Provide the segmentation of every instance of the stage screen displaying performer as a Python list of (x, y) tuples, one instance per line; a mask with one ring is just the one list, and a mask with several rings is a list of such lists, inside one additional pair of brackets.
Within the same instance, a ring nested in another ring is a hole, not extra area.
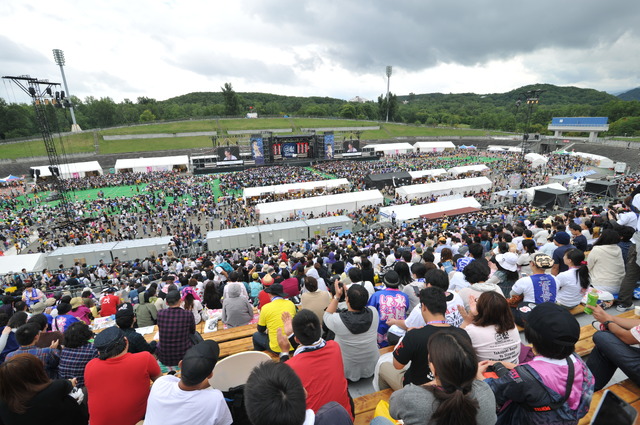
[(326, 159), (333, 159), (334, 157), (334, 134), (332, 133), (325, 133), (324, 136), (325, 158)]
[(240, 159), (239, 148), (238, 146), (229, 146), (225, 147), (220, 147), (217, 149), (218, 161), (237, 161)]
[(345, 140), (343, 143), (343, 153), (355, 153), (360, 152), (360, 141), (358, 140)]
[(261, 135), (257, 134), (250, 137), (251, 155), (254, 160), (256, 165), (263, 165), (265, 162), (263, 151), (263, 140)]

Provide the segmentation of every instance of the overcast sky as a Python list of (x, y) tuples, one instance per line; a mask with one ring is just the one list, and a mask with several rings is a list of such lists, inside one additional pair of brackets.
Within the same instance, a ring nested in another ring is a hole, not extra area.
[[(0, 75), (29, 75), (61, 83), (60, 73), (52, 57), (52, 49), (62, 49), (66, 57), (66, 71), (71, 93), (79, 96), (110, 97), (117, 101), (145, 96), (160, 100), (196, 91), (219, 91), (224, 82), (231, 82), (238, 93), (251, 91), (304, 96), (326, 96), (348, 99), (358, 95), (372, 100), (386, 91), (385, 66), (392, 65), (391, 91), (398, 94), (442, 92), (498, 93), (536, 82), (617, 92), (640, 86), (640, 39), (638, 30), (640, 0), (609, 2), (598, 0), (541, 0), (525, 2), (509, 0), (377, 0), (361, 1), (339, 0), (237, 0), (233, 1), (193, 0), (102, 0), (5, 1), (0, 2)], [(0, 96), (11, 102), (25, 102), (28, 98), (7, 81), (0, 86)]]

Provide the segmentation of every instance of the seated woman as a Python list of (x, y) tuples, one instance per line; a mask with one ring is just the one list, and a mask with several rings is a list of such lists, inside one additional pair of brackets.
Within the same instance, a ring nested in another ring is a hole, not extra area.
[(461, 328), (465, 329), (470, 337), (474, 348), (480, 360), (502, 361), (517, 364), (520, 355), (521, 341), (519, 332), (516, 326), (512, 312), (506, 300), (500, 293), (490, 291), (482, 293), (476, 302), (475, 297), (470, 296), (470, 311), (469, 315), (462, 307), (458, 307), (464, 318)]
[(247, 298), (241, 296), (242, 292), (239, 285), (233, 285), (229, 288), (228, 297), (225, 297), (222, 304), (222, 322), (228, 327), (234, 327), (246, 325), (253, 319), (254, 315), (253, 307)]
[[(486, 383), (476, 379), (478, 365), (475, 352), (468, 340), (459, 334), (445, 330), (432, 335), (429, 340), (428, 347), (430, 369), (434, 376), (434, 380), (427, 384), (419, 386), (410, 384), (392, 394), (390, 401), (390, 413), (393, 418), (404, 421), (404, 425), (425, 424), (461, 424), (494, 425), (496, 420), (496, 412), (495, 399)], [(372, 424), (384, 423), (376, 418)]]
[(580, 326), (575, 318), (563, 307), (551, 302), (546, 302), (536, 306), (528, 316), (525, 326), (525, 336), (537, 355), (531, 361), (518, 365), (486, 361), (479, 364), (479, 372), (484, 373), (491, 364), (497, 377), (485, 379), (495, 394), (496, 403), (500, 409), (497, 424), (575, 424), (588, 412), (594, 388), (594, 379), (589, 369), (580, 357), (574, 353), (576, 344), (580, 336)]
[(466, 281), (471, 285), (460, 290), (459, 294), (463, 301), (465, 308), (469, 309), (469, 300), (472, 295), (475, 299), (485, 292), (492, 291), (502, 295), (502, 289), (495, 283), (487, 282), (490, 272), (489, 267), (484, 263), (480, 261), (473, 261), (467, 265), (462, 272)]
[(588, 267), (585, 261), (584, 253), (579, 249), (573, 248), (567, 251), (564, 255), (563, 260), (569, 269), (558, 274), (555, 278), (557, 291), (556, 302), (561, 305), (568, 308), (572, 308), (578, 305), (581, 301), (590, 285), (590, 279)]
[(58, 425), (86, 425), (88, 421), (88, 413), (85, 404), (80, 405), (69, 395), (76, 384), (76, 380), (59, 379), (51, 380), (47, 377), (42, 361), (32, 354), (19, 354), (0, 365), (0, 422), (6, 425), (45, 424)]
[(604, 229), (588, 255), (588, 268), (590, 275), (590, 279), (596, 289), (609, 292), (614, 295), (618, 294), (622, 280), (625, 274), (625, 266), (622, 255), (622, 251), (618, 245), (620, 241), (620, 237), (616, 231), (611, 229)]

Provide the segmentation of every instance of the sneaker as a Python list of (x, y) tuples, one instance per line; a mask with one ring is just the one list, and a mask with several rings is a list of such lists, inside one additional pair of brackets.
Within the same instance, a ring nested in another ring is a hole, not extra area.
[(619, 312), (625, 312), (634, 309), (634, 305), (625, 306), (621, 304), (619, 304), (616, 306), (616, 310)]
[(598, 331), (606, 331), (606, 330), (603, 324), (597, 321), (593, 321), (592, 324), (593, 327)]

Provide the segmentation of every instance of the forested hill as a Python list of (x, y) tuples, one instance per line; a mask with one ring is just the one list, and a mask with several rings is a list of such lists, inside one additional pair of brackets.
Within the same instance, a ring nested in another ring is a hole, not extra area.
[(640, 101), (640, 87), (636, 88), (620, 94), (617, 97), (622, 100), (629, 101)]

